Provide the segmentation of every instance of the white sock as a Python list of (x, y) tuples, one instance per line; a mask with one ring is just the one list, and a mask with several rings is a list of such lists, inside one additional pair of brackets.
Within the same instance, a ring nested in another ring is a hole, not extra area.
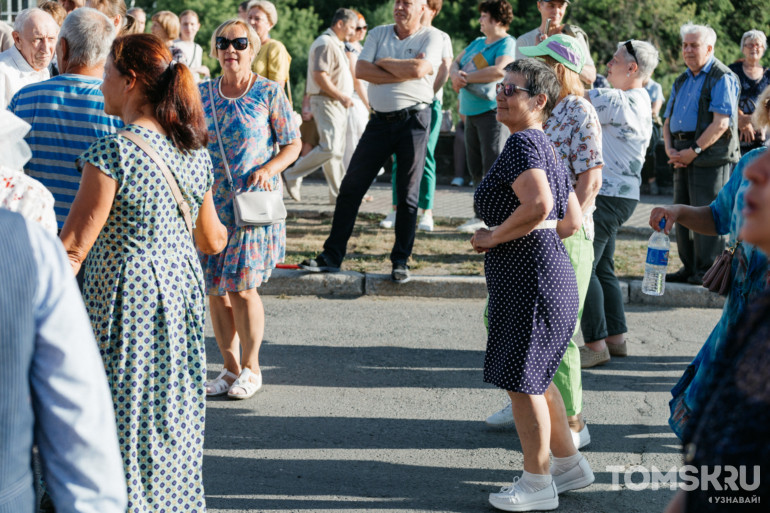
[(574, 455), (563, 458), (553, 457), (552, 462), (550, 469), (550, 473), (553, 475), (559, 475), (571, 469), (580, 462), (582, 456), (579, 451)]
[(552, 477), (551, 474), (533, 474), (526, 471), (523, 471), (521, 479), (519, 481), (519, 486), (524, 492), (533, 493), (543, 489), (551, 485), (552, 481)]

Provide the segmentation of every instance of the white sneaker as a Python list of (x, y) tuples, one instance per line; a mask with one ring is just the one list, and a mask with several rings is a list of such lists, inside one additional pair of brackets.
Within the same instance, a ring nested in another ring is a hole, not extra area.
[(484, 222), (474, 216), (465, 223), (457, 228), (459, 232), (473, 234), (478, 230), (487, 228), (487, 226)]
[(514, 425), (514, 420), (512, 412), (512, 404), (508, 403), (507, 405), (497, 412), (489, 416), (485, 421), (486, 424), (493, 427), (505, 427), (509, 426)]
[(553, 475), (553, 482), (559, 494), (572, 490), (583, 488), (588, 486), (594, 482), (595, 477), (586, 458), (581, 455), (580, 461), (569, 470), (557, 475)]
[(384, 229), (392, 229), (394, 226), (396, 218), (396, 211), (391, 211), (380, 223), (380, 227)]
[(417, 228), (422, 231), (431, 232), (434, 230), (434, 223), (432, 214), (423, 214), (418, 224)]
[(286, 189), (289, 195), (293, 200), (297, 201), (301, 201), (301, 195), (300, 191), (302, 182), (302, 178), (294, 180), (286, 180)]
[(584, 424), (584, 428), (579, 432), (577, 433), (571, 430), (570, 430), (575, 447), (579, 450), (586, 446), (590, 444), (591, 438), (586, 424)]
[(462, 177), (454, 177), (450, 183), (451, 186), (460, 187), (464, 185), (464, 178)]
[(520, 487), (520, 478), (516, 477), (510, 487), (504, 487), (497, 493), (490, 493), (489, 498), (490, 504), (496, 508), (506, 511), (513, 511), (518, 512), (529, 511), (552, 510), (558, 508), (559, 504), (557, 490), (553, 480), (550, 485), (536, 492), (525, 492)]

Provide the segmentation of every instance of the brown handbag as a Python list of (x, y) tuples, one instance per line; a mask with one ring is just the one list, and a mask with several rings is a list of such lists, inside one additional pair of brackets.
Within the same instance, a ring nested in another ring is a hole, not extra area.
[(716, 292), (722, 295), (727, 295), (730, 289), (731, 281), (732, 278), (731, 273), (732, 262), (734, 254), (740, 243), (740, 239), (731, 246), (727, 248), (715, 259), (714, 263), (703, 276), (703, 286), (712, 292)]

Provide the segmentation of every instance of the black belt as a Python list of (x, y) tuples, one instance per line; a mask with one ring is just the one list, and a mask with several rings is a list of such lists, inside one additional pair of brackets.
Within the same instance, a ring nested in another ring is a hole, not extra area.
[(676, 140), (685, 141), (690, 141), (695, 139), (695, 132), (674, 132), (676, 133), (671, 133), (672, 138)]
[(429, 107), (429, 104), (425, 103), (421, 103), (416, 105), (396, 111), (386, 112), (380, 112), (372, 110), (372, 116), (377, 119), (386, 122), (391, 123), (404, 121), (409, 118), (413, 114), (419, 112)]

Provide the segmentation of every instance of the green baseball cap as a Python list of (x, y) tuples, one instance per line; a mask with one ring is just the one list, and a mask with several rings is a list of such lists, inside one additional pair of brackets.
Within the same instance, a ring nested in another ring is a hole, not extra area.
[(586, 59), (583, 46), (576, 38), (563, 34), (557, 34), (547, 38), (536, 46), (528, 47), (523, 47), (519, 49), (522, 54), (531, 57), (538, 57), (548, 55), (569, 69), (577, 73), (581, 72)]

